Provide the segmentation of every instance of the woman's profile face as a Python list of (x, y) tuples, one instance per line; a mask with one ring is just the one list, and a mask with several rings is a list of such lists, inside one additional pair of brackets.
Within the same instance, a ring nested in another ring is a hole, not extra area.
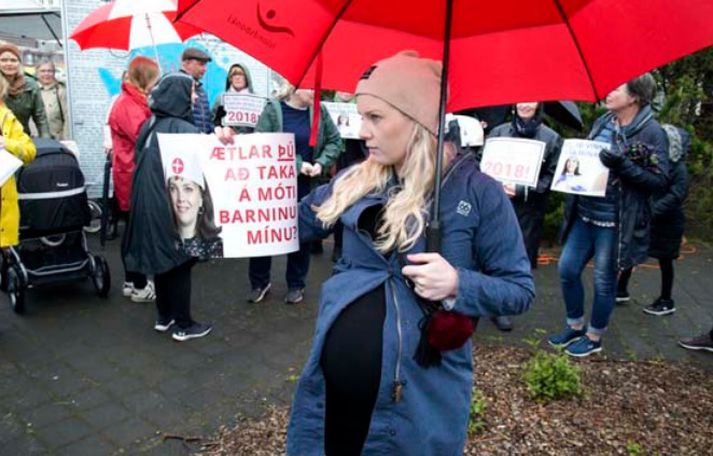
[(605, 102), (606, 107), (609, 111), (616, 112), (636, 104), (636, 99), (630, 95), (626, 87), (626, 84), (622, 84), (607, 95)]
[(538, 104), (537, 102), (525, 102), (521, 103), (516, 103), (516, 109), (517, 115), (523, 120), (527, 121), (535, 116), (537, 110)]
[(11, 52), (7, 51), (0, 54), (0, 71), (6, 76), (12, 77), (18, 74), (20, 66), (20, 62), (16, 55)]
[(364, 94), (357, 97), (357, 108), (362, 117), (362, 122), (359, 135), (365, 142), (371, 158), (381, 164), (386, 165), (401, 165), (406, 157), (408, 145), (413, 131), (415, 122), (406, 116), (386, 102), (373, 96)]
[(181, 177), (174, 176), (169, 179), (169, 192), (173, 210), (177, 223), (181, 227), (195, 229), (198, 217), (198, 213), (203, 204), (202, 192), (200, 186), (191, 180), (181, 178)]

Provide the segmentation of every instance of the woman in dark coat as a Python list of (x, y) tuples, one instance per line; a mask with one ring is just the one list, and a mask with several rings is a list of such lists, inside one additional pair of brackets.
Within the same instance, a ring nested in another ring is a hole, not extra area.
[(210, 325), (198, 323), (192, 320), (190, 312), (191, 280), (191, 269), (197, 260), (180, 248), (181, 240), (175, 228), (157, 137), (157, 133), (200, 133), (192, 123), (192, 104), (195, 97), (194, 80), (188, 75), (181, 73), (173, 73), (163, 77), (150, 96), (149, 105), (153, 115), (143, 126), (137, 140), (136, 161), (132, 187), (130, 220), (127, 229), (127, 248), (125, 259), (127, 269), (154, 276), (158, 316), (154, 328), (160, 332), (166, 332), (174, 323), (177, 327), (173, 334), (174, 340), (182, 341), (207, 335), (213, 329)]
[[(685, 130), (667, 124), (662, 126), (668, 137), (668, 154), (670, 166), (670, 184), (665, 190), (654, 193), (651, 200), (652, 217), (651, 224), (651, 244), (648, 252), (650, 256), (658, 259), (661, 272), (661, 294), (654, 302), (643, 309), (645, 313), (658, 316), (672, 314), (675, 310), (675, 304), (672, 298), (672, 292), (674, 273), (674, 261), (679, 255), (684, 231), (685, 217), (683, 210), (683, 204), (688, 192), (688, 177), (685, 160), (686, 155), (690, 149), (691, 137)], [(624, 302), (629, 301), (628, 284), (632, 271), (631, 267), (620, 274), (616, 302)]]
[[(504, 184), (504, 188), (515, 210), (522, 233), (531, 266), (534, 270), (537, 266), (537, 260), (548, 197), (562, 146), (562, 139), (554, 130), (543, 124), (543, 103), (532, 102), (516, 103), (511, 122), (499, 125), (491, 131), (489, 137), (504, 137), (530, 139), (544, 142), (546, 146), (536, 188), (531, 188), (521, 185)], [(512, 325), (508, 317), (502, 315), (494, 321), (500, 330), (508, 331), (512, 329)]]

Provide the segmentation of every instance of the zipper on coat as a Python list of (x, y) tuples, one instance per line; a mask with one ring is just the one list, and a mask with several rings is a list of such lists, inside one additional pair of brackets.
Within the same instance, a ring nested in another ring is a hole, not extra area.
[(398, 338), (398, 356), (396, 362), (394, 380), (392, 388), (392, 400), (397, 403), (401, 400), (403, 383), (400, 380), (400, 367), (402, 354), (403, 350), (402, 333), (400, 314), (400, 308), (396, 294), (393, 279), (389, 285), (390, 286), (396, 313), (396, 326)]

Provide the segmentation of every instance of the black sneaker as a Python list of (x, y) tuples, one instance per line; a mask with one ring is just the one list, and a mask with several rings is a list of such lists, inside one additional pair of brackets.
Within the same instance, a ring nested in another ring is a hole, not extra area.
[(170, 318), (165, 318), (159, 317), (156, 321), (154, 327), (155, 330), (159, 332), (164, 332), (168, 331), (170, 327), (174, 324), (175, 324), (175, 320), (169, 317)]
[(284, 301), (288, 304), (295, 304), (301, 302), (304, 298), (304, 289), (300, 288), (293, 289), (289, 289), (285, 297)]
[(271, 283), (268, 283), (265, 287), (261, 288), (254, 288), (250, 293), (247, 300), (253, 303), (258, 303), (262, 301), (265, 297), (271, 288)]
[(626, 291), (617, 291), (616, 297), (615, 300), (616, 304), (623, 304), (629, 302), (631, 298), (629, 293)]
[(172, 336), (174, 340), (179, 341), (184, 341), (192, 339), (199, 338), (203, 337), (209, 334), (212, 330), (212, 325), (194, 322), (192, 325), (186, 328), (179, 328), (175, 330)]
[(694, 350), (701, 350), (711, 352), (713, 352), (713, 339), (710, 334), (706, 333), (698, 336), (685, 338), (679, 340), (679, 345), (687, 349)]
[(671, 299), (667, 299), (659, 298), (651, 304), (643, 308), (644, 312), (651, 315), (662, 316), (671, 314), (675, 312), (675, 302)]
[(513, 327), (512, 321), (509, 317), (505, 316), (498, 316), (496, 317), (490, 318), (499, 330), (504, 332), (508, 332), (512, 331)]

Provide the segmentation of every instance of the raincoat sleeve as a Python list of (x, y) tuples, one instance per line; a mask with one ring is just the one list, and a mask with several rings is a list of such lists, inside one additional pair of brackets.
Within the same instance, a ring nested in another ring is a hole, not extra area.
[(15, 119), (13, 119), (8, 135), (5, 139), (5, 149), (10, 153), (18, 158), (26, 165), (33, 161), (36, 155), (36, 148), (29, 135), (25, 133), (21, 123)]
[(549, 191), (553, 180), (563, 144), (563, 139), (558, 135), (550, 142), (548, 142), (548, 147), (553, 147), (542, 165), (543, 169), (538, 180), (537, 187), (533, 190), (539, 193), (545, 193)]
[(320, 133), (320, 150), (315, 162), (321, 163), (324, 173), (334, 164), (343, 150), (342, 140), (338, 130), (331, 118), (326, 108), (322, 104), (321, 108)]
[(322, 185), (316, 188), (300, 201), (298, 206), (299, 228), (299, 233), (300, 243), (323, 239), (327, 237), (333, 230), (333, 226), (326, 226), (318, 219), (312, 206), (318, 206), (328, 199), (332, 191), (332, 181), (328, 184)]
[(652, 212), (654, 216), (660, 216), (670, 211), (680, 208), (687, 196), (688, 192), (688, 176), (685, 162), (682, 160), (674, 164), (671, 171), (671, 184), (666, 194), (662, 197), (654, 200), (652, 204)]
[(470, 316), (479, 317), (489, 317), (503, 315), (514, 315), (522, 313), (528, 309), (535, 295), (535, 290), (528, 257), (525, 250), (519, 225), (510, 202), (496, 181), (487, 179), (481, 189), (477, 189), (472, 197), (479, 209), (479, 221), (471, 242), (475, 265), (475, 269), (458, 268), (459, 285), (454, 306), (454, 310)]

